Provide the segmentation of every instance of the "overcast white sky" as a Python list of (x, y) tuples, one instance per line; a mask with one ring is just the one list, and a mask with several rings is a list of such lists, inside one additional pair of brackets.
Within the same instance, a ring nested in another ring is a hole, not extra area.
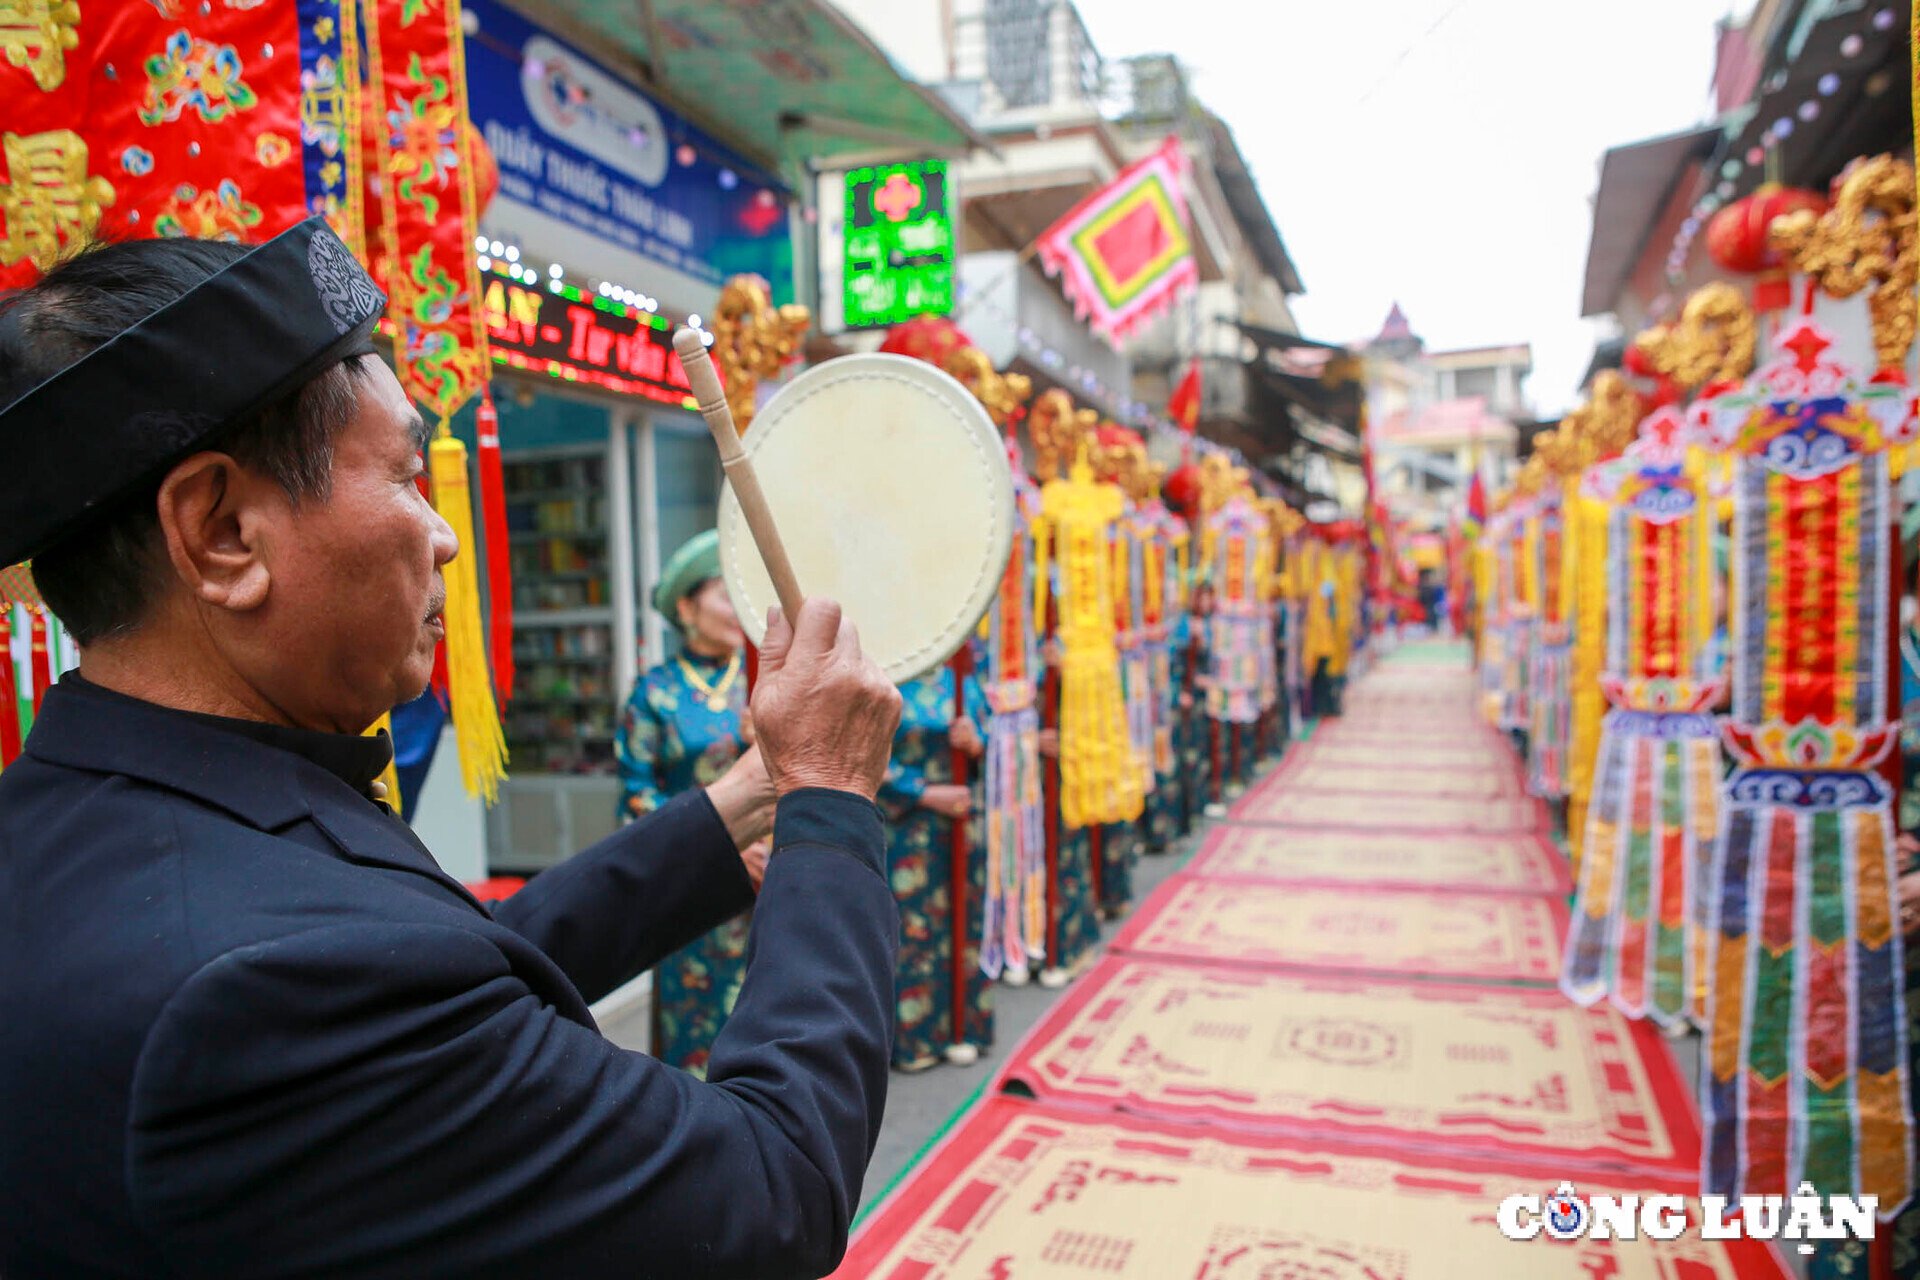
[(1341, 342), (1373, 334), (1396, 297), (1429, 345), (1443, 348), (1530, 340), (1536, 360), (1530, 391), (1537, 409), (1553, 414), (1569, 404), (1592, 352), (1596, 327), (1577, 318), (1599, 158), (1606, 147), (1699, 124), (1709, 112), (1716, 22), (1736, 7), (1735, 0), (1169, 0), (1077, 0), (1093, 40), (1107, 57), (1170, 50), (1189, 67), (1197, 94), (1232, 126), (1308, 290), (1296, 307), (1303, 333)]

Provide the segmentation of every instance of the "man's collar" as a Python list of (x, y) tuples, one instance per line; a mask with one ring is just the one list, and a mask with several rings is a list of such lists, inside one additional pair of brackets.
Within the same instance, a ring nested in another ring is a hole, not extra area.
[(122, 695), (69, 674), (48, 692), (25, 745), (26, 753), (46, 762), (97, 772), (126, 774), (212, 803), (264, 830), (277, 829), (311, 812), (310, 793), (333, 779), (361, 795), (391, 760), (390, 740), (317, 732), (189, 712)]

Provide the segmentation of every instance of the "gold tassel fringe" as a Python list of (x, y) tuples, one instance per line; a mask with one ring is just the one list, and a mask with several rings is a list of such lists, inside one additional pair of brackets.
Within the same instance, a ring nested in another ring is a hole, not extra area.
[(477, 568), (479, 552), (474, 534), (465, 445), (447, 433), (432, 441), (429, 458), (435, 508), (454, 530), (462, 550), (444, 570), (447, 599), (444, 614), (450, 702), (464, 786), (470, 795), (481, 797), (490, 806), (497, 798), (499, 784), (506, 776), (507, 752), (491, 681), (486, 635), (481, 615)]

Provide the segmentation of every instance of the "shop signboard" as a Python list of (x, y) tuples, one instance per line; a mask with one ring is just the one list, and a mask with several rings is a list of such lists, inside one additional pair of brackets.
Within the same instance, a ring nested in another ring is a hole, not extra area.
[(522, 231), (522, 248), (629, 286), (669, 298), (657, 280), (681, 280), (710, 301), (689, 298), (682, 306), (709, 306), (712, 293), (728, 277), (746, 271), (768, 278), (778, 298), (792, 295), (792, 249), (785, 191), (773, 177), (581, 52), (491, 0), (471, 0), (464, 7), (471, 28), (465, 48), (472, 119), (494, 155), (501, 180), (488, 225)]
[(495, 360), (513, 367), (566, 381), (579, 382), (679, 406), (690, 396), (688, 379), (672, 346), (670, 326), (665, 319), (568, 286), (531, 288), (495, 273), (484, 275), (482, 293)]
[(823, 330), (831, 333), (890, 326), (919, 315), (950, 315), (954, 309), (958, 248), (952, 175), (945, 160), (924, 160), (826, 172), (818, 178), (817, 196), (821, 213), (818, 243), (821, 280), (821, 320)]
[(844, 323), (849, 329), (888, 326), (922, 314), (947, 315), (953, 310), (955, 236), (945, 160), (872, 166), (847, 172), (845, 179), (845, 215), (843, 249)]

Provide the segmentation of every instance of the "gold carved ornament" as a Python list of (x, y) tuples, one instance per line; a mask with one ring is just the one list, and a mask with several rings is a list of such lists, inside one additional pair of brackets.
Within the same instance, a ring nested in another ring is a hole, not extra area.
[(966, 346), (954, 350), (942, 364), (943, 370), (960, 382), (986, 408), (995, 425), (1004, 429), (1017, 415), (1032, 393), (1032, 381), (1023, 374), (1003, 374), (995, 370), (987, 356), (976, 347)]
[(1635, 438), (1643, 415), (1641, 399), (1619, 370), (1604, 370), (1595, 376), (1586, 404), (1568, 415), (1593, 451), (1596, 461), (1619, 455)]
[(799, 354), (801, 339), (810, 325), (811, 315), (807, 307), (791, 303), (776, 308), (772, 303), (767, 283), (755, 276), (738, 275), (723, 286), (710, 328), (715, 338), (712, 355), (722, 372), (726, 398), (738, 430), (745, 433), (755, 413), (755, 392), (761, 380), (779, 377), (788, 362)]
[(1647, 331), (1635, 341), (1655, 369), (1685, 392), (1745, 378), (1753, 369), (1758, 334), (1756, 318), (1743, 291), (1726, 282), (1715, 282), (1699, 289), (1689, 297), (1676, 321)]
[(1057, 387), (1040, 393), (1027, 414), (1026, 425), (1032, 450), (1035, 478), (1042, 483), (1062, 477), (1074, 455), (1079, 438), (1086, 426), (1082, 413), (1092, 416), (1090, 411), (1077, 411), (1070, 396)]
[(1089, 459), (1096, 481), (1116, 485), (1129, 500), (1136, 500), (1140, 497), (1141, 471), (1147, 462), (1144, 446), (1115, 430), (1110, 432), (1102, 429), (1096, 431), (1089, 443)]
[(1205, 456), (1200, 463), (1200, 514), (1203, 521), (1227, 503), (1237, 492), (1235, 469), (1229, 459), (1221, 454), (1213, 453)]
[(1902, 369), (1915, 338), (1916, 316), (1915, 288), (1920, 276), (1920, 246), (1916, 242), (1915, 177), (1912, 164), (1883, 155), (1855, 162), (1840, 177), (1832, 206), (1820, 217), (1803, 210), (1776, 220), (1770, 230), (1770, 243), (1795, 269), (1807, 275), (1827, 294), (1837, 299), (1849, 298), (1866, 288), (1878, 364), (1881, 369)]
[(1139, 469), (1139, 486), (1135, 496), (1137, 500), (1143, 503), (1160, 500), (1168, 469), (1164, 463), (1145, 461), (1145, 451), (1142, 445), (1141, 450), (1143, 464)]

